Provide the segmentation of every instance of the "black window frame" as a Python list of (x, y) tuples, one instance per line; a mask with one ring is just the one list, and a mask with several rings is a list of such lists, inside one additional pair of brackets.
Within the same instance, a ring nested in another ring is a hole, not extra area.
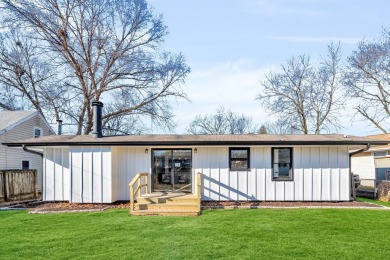
[[(272, 176), (272, 181), (292, 181), (294, 180), (294, 176), (293, 157), (293, 148), (291, 147), (272, 147), (271, 150), (271, 158)], [(290, 177), (288, 178), (284, 177), (280, 178), (279, 177), (275, 178), (274, 169), (274, 153), (275, 149), (289, 149), (290, 151), (290, 167), (289, 171), (290, 173)]]
[[(232, 171), (246, 171), (250, 170), (250, 148), (248, 147), (230, 147), (229, 150), (229, 170)], [(232, 158), (232, 151), (234, 151), (235, 150), (246, 150), (247, 152), (247, 158)], [(232, 161), (247, 161), (247, 168), (243, 169), (244, 168), (232, 168), (231, 166)]]
[[(22, 158), (21, 163), (21, 169), (24, 170), (29, 170), (31, 165), (30, 166), (31, 162), (30, 160), (23, 160)], [(25, 168), (23, 165), (24, 162), (28, 162), (28, 168)]]

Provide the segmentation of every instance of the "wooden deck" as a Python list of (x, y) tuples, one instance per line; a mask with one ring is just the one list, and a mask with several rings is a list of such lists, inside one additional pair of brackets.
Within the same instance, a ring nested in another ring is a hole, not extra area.
[(149, 194), (145, 194), (137, 198), (137, 201), (134, 205), (134, 210), (130, 211), (130, 215), (143, 216), (154, 216), (152, 215), (161, 216), (200, 216), (200, 208), (198, 196), (195, 194), (187, 193), (165, 192), (154, 192)]

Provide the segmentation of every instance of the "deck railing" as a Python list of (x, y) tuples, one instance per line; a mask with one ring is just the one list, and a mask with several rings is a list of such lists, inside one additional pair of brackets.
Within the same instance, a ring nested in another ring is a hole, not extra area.
[[(129, 184), (130, 190), (130, 211), (133, 211), (134, 209), (134, 200), (137, 196), (137, 198), (144, 194), (148, 193), (148, 173), (138, 173)], [(134, 185), (138, 184), (137, 185), (137, 187), (135, 190)]]
[(201, 198), (202, 182), (201, 174), (199, 171), (197, 174), (197, 190), (196, 190), (198, 201), (198, 209), (200, 213), (201, 205)]

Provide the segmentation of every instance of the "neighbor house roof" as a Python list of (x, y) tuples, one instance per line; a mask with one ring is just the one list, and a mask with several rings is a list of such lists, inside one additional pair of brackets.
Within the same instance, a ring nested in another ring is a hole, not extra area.
[(50, 130), (54, 132), (50, 126), (40, 113), (37, 111), (0, 111), (0, 134), (3, 134), (4, 132), (9, 131), (18, 125), (32, 118), (38, 114), (41, 118), (43, 120)]
[(32, 115), (38, 113), (35, 111), (0, 111), (0, 133), (5, 130), (9, 130), (32, 116)]
[[(390, 143), (390, 134), (377, 134), (379, 135), (374, 135), (366, 136), (369, 138), (379, 140), (385, 140), (389, 142), (387, 143)], [(385, 150), (390, 150), (390, 144), (388, 144), (386, 145), (382, 145), (371, 147), (368, 151)]]
[(366, 145), (369, 143), (377, 145), (386, 145), (388, 141), (372, 139), (365, 137), (348, 136), (336, 134), (324, 135), (294, 135), (249, 134), (245, 135), (137, 135), (115, 136), (106, 136), (99, 138), (94, 138), (88, 135), (74, 135), (48, 136), (37, 139), (36, 138), (10, 143), (5, 143), (5, 145), (12, 146), (19, 146), (23, 145), (32, 146), (66, 146), (89, 145), (143, 146), (182, 146), (189, 145), (193, 146), (210, 145)]

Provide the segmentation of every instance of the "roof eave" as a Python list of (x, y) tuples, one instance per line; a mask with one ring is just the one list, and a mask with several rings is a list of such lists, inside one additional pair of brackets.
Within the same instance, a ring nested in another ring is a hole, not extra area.
[(7, 145), (9, 147), (21, 147), (22, 145), (31, 146), (92, 146), (96, 145), (103, 146), (209, 146), (244, 145), (286, 145), (290, 146), (295, 145), (302, 145), (306, 146), (311, 145), (329, 145), (333, 146), (340, 145), (366, 145), (369, 143), (372, 145), (387, 145), (387, 142), (379, 141), (358, 141), (354, 140), (346, 141), (288, 141), (279, 140), (281, 141), (150, 141), (140, 142), (142, 141), (134, 142), (115, 141), (111, 142), (101, 142), (97, 141), (89, 142), (46, 142), (24, 143), (3, 143), (3, 145)]

